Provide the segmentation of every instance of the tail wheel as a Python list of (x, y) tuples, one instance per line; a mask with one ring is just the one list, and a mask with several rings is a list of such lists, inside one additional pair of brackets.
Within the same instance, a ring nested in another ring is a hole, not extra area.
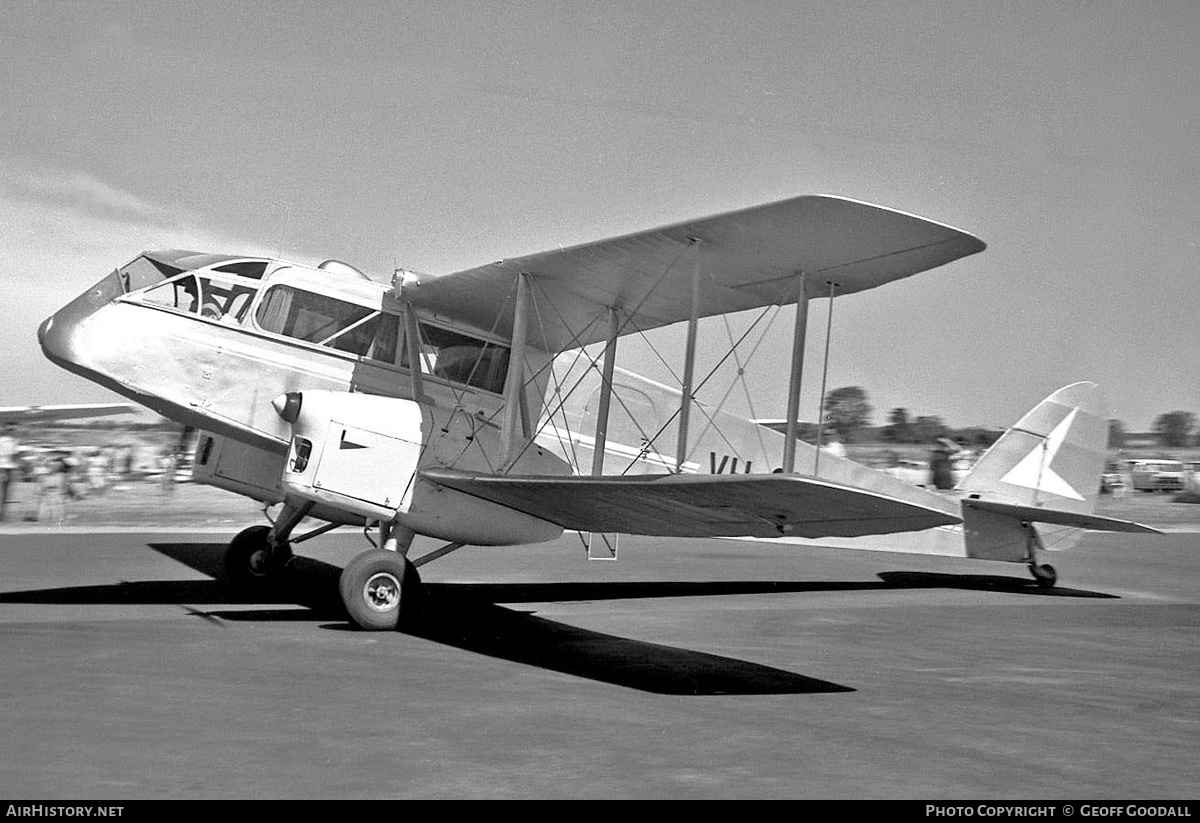
[(245, 589), (260, 588), (278, 578), (291, 554), (290, 546), (286, 543), (281, 546), (273, 547), (269, 544), (270, 526), (255, 526), (245, 529), (232, 539), (224, 555), (224, 567), (225, 579), (234, 586)]
[(1037, 584), (1041, 588), (1052, 588), (1057, 583), (1057, 574), (1056, 570), (1052, 565), (1046, 564), (1039, 565), (1031, 564), (1030, 570)]
[(344, 606), (352, 622), (361, 629), (377, 631), (394, 629), (412, 623), (420, 611), (422, 595), (419, 574), (411, 562), (396, 552), (378, 549), (365, 552), (353, 558), (343, 571), (339, 580), (339, 591)]

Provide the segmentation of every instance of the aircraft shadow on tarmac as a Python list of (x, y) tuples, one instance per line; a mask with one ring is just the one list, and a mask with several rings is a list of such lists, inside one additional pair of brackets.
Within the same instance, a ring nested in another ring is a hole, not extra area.
[[(1003, 576), (884, 571), (879, 581), (787, 582), (763, 581), (479, 584), (426, 583), (428, 599), (420, 625), (408, 633), (433, 641), (481, 654), (571, 675), (654, 693), (683, 695), (832, 693), (855, 691), (849, 687), (746, 661), (615, 636), (563, 624), (496, 604), (837, 591), (857, 591), (938, 588), (996, 591), (1052, 597), (1114, 598), (1108, 594), (1061, 588), (1041, 589), (1031, 580)], [(149, 581), (0, 593), (0, 603), (105, 604), (178, 604), (195, 614), (211, 621), (338, 621), (323, 628), (350, 630), (336, 592), (340, 567), (299, 556), (292, 565), (289, 584), (273, 594), (242, 595), (218, 580)], [(153, 549), (204, 574), (219, 578), (225, 544), (189, 543), (155, 543)], [(308, 608), (200, 611), (189, 607), (220, 604), (302, 605)]]

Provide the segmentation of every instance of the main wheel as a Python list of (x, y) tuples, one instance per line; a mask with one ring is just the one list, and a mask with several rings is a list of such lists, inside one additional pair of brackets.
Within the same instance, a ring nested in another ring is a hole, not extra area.
[(420, 610), (421, 586), (419, 574), (411, 562), (397, 552), (375, 549), (363, 553), (350, 560), (339, 578), (339, 593), (351, 621), (362, 630), (391, 630), (412, 621)]
[(1041, 565), (1031, 565), (1030, 570), (1040, 588), (1051, 588), (1057, 583), (1057, 573), (1054, 566), (1047, 564)]
[(245, 529), (232, 539), (224, 555), (224, 570), (226, 580), (234, 586), (245, 589), (261, 588), (279, 578), (286, 562), (291, 556), (290, 548), (285, 544), (272, 550), (268, 542), (271, 529), (267, 526), (255, 526)]

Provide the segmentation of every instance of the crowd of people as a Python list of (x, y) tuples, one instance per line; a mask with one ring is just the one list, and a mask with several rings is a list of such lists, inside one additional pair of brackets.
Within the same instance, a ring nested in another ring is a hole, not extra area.
[(163, 493), (171, 493), (183, 457), (177, 448), (167, 447), (157, 449), (128, 445), (100, 446), (78, 446), (47, 444), (22, 445), (16, 436), (15, 428), (9, 425), (0, 434), (0, 521), (61, 522), (71, 501), (104, 494), (118, 485), (150, 480), (159, 482)]

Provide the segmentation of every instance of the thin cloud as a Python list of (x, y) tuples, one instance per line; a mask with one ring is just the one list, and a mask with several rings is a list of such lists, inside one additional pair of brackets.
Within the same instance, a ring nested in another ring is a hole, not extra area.
[[(181, 248), (217, 252), (270, 254), (261, 244), (228, 235), (202, 223), (195, 215), (122, 189), (86, 173), (36, 169), (0, 157), (0, 291), (5, 296), (6, 320), (0, 327), (0, 344), (19, 367), (0, 376), (0, 395), (25, 402), (41, 402), (50, 399), (65, 376), (43, 358), (36, 342), (36, 327), (44, 319), (110, 271), (149, 248)], [(95, 399), (98, 395), (86, 390), (81, 396)]]
[(51, 206), (81, 215), (108, 215), (143, 222), (166, 224), (175, 223), (175, 215), (163, 206), (116, 187), (83, 172), (59, 172), (55, 170), (39, 170), (23, 169), (11, 164), (0, 164), (0, 192), (6, 203), (35, 209)]
[(225, 235), (207, 226), (195, 215), (166, 204), (154, 202), (85, 173), (33, 170), (0, 160), (0, 256), (5, 262), (0, 279), (6, 291), (24, 294), (24, 303), (37, 303), (42, 312), (59, 305), (94, 280), (147, 248), (191, 248), (203, 251), (229, 251), (239, 253), (267, 253), (260, 244)]

